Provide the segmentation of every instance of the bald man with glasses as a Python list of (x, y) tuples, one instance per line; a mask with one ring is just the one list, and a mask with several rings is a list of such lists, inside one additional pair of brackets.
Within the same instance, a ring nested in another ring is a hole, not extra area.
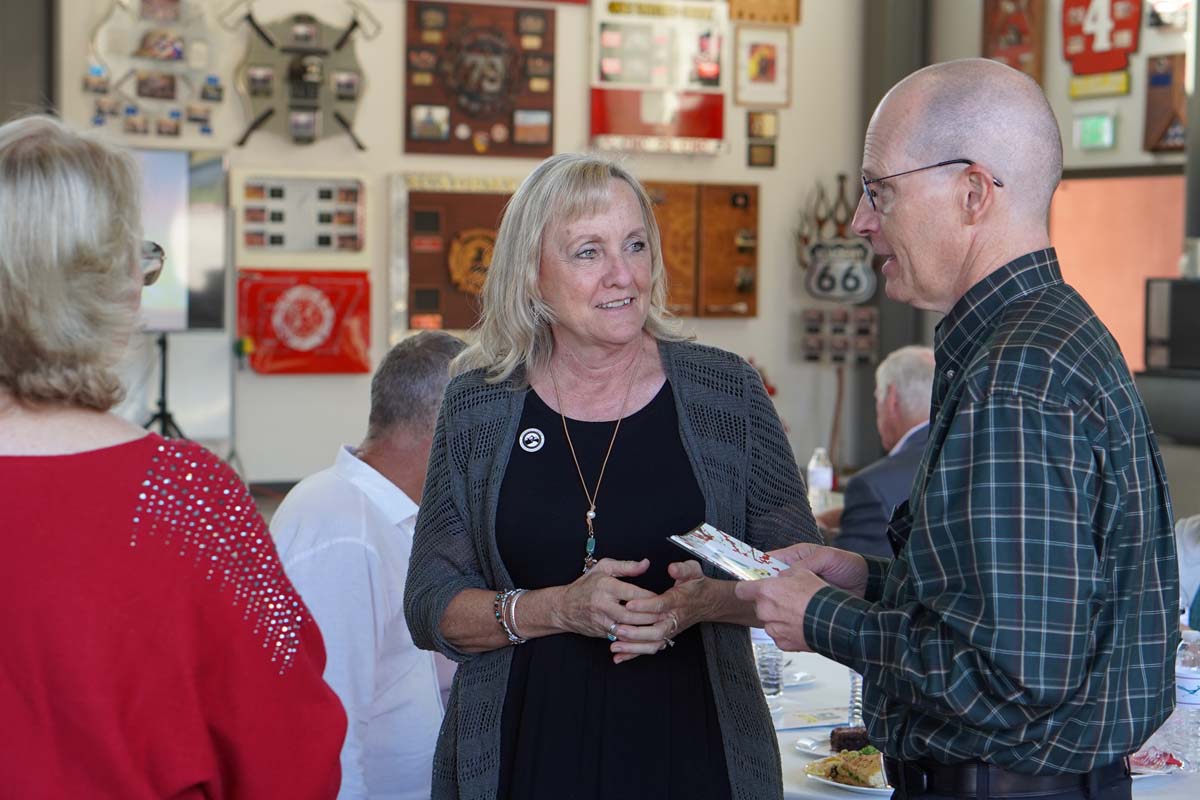
[(852, 225), (880, 254), (889, 298), (946, 315), (937, 327), (930, 435), (908, 502), (896, 510), (888, 530), (897, 557), (888, 560), (805, 544), (777, 552), (794, 567), (779, 577), (737, 586), (738, 597), (753, 599), (767, 632), (786, 650), (812, 650), (850, 666), (864, 677), (864, 713), (871, 742), (882, 750), (896, 797), (1039, 798), (1129, 800), (1128, 760), (1173, 708), (1173, 654), (1178, 641), (1178, 583), (1171, 508), (1163, 465), (1147, 415), (1116, 341), (1076, 291), (1063, 281), (1047, 229), (1050, 202), (1063, 171), (1059, 126), (1041, 90), (1029, 77), (996, 62), (972, 59), (930, 66), (902, 80), (882, 99), (867, 129), (862, 167), (864, 191)]

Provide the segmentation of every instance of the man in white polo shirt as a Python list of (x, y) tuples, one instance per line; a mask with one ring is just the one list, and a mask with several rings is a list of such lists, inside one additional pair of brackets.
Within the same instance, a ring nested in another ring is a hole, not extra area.
[(284, 568), (320, 627), (328, 656), (324, 677), (344, 704), (349, 726), (341, 756), (342, 778), (339, 799), (405, 800), (430, 797), (432, 755), (444, 710), (434, 655), (415, 648), (404, 620), (403, 595), (415, 523), (438, 409), (448, 378), (448, 363), (464, 346), (460, 340), (443, 332), (427, 331), (409, 337), (392, 348), (378, 368), (371, 383), (371, 405), (367, 435), (359, 447), (341, 447), (334, 465), (301, 481), (286, 497), (269, 525)]

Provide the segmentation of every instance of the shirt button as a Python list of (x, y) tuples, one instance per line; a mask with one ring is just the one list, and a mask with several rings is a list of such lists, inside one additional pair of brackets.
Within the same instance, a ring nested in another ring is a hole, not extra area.
[(946, 375), (947, 373), (947, 378), (952, 380), (955, 376), (956, 373), (954, 369), (948, 369)]

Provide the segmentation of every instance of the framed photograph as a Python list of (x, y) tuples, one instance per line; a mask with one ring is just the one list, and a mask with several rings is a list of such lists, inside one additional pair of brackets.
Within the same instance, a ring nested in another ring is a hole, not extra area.
[(137, 96), (150, 99), (167, 100), (174, 100), (176, 96), (176, 75), (169, 73), (154, 71), (138, 71), (136, 77), (136, 92)]
[(778, 113), (773, 111), (748, 111), (747, 116), (747, 138), (752, 139), (767, 140), (774, 141), (778, 136)]
[(773, 142), (757, 143), (748, 144), (747, 166), (752, 167), (775, 167), (775, 160), (776, 146)]
[(161, 23), (177, 22), (180, 17), (180, 0), (140, 0), (140, 19)]
[(735, 103), (744, 106), (787, 108), (791, 102), (791, 28), (742, 25), (737, 27), (735, 41)]
[(335, 97), (339, 100), (353, 100), (357, 99), (359, 93), (360, 77), (360, 73), (353, 71), (333, 71), (332, 75)]
[(274, 67), (259, 64), (258, 66), (250, 66), (247, 70), (247, 86), (248, 94), (252, 97), (271, 97), (273, 93)]
[(139, 46), (132, 55), (136, 57), (161, 61), (179, 61), (184, 59), (184, 41), (182, 36), (174, 31), (164, 28), (155, 28), (145, 32), (141, 38)]
[(410, 108), (410, 119), (409, 140), (444, 141), (449, 138), (449, 131), (450, 110), (448, 106), (414, 105)]

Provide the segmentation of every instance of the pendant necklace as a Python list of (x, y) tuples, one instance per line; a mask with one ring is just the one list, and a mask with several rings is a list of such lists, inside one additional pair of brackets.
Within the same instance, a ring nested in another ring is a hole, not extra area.
[(569, 432), (559, 389), (553, 367), (549, 369), (557, 400), (565, 437), (580, 480), (581, 485), (589, 505), (585, 519), (588, 534), (585, 549), (582, 572), (586, 573), (598, 562), (594, 556), (595, 548), (594, 520), (596, 516), (596, 501), (604, 475), (605, 470), (622, 421), (624, 417), (627, 403), (639, 371), (636, 362), (632, 369), (633, 375), (628, 386), (600, 471), (594, 490), (590, 491), (584, 478)]

